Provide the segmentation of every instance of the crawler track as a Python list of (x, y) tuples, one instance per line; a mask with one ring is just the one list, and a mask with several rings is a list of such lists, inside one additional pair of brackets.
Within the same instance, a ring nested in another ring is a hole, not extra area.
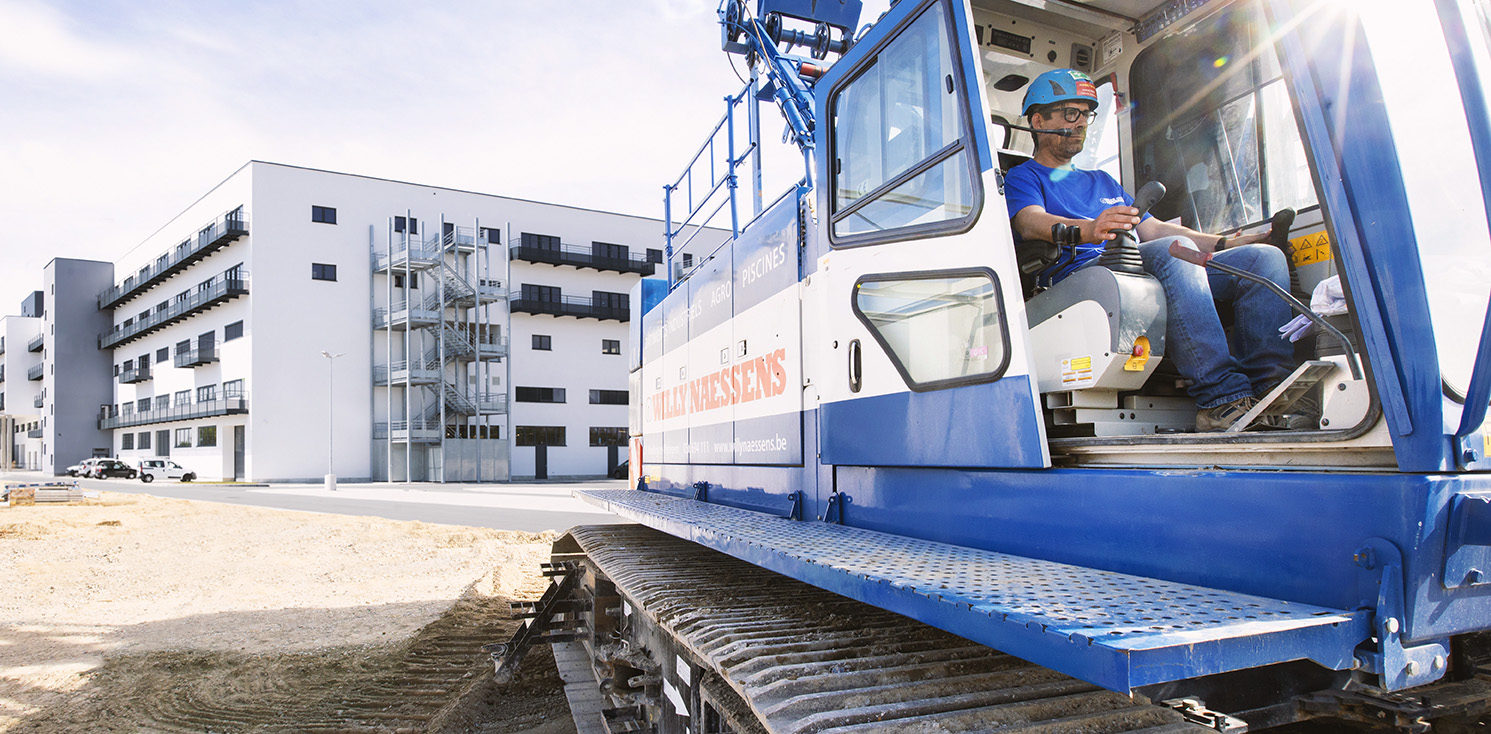
[(1175, 711), (1128, 698), (990, 649), (895, 614), (832, 594), (658, 531), (635, 525), (575, 527), (570, 536), (595, 570), (613, 582), (623, 597), (656, 628), (661, 629), (716, 679), (724, 682), (757, 721), (736, 729), (760, 727), (772, 732), (975, 732), (995, 730), (1065, 734), (1142, 731), (1173, 733), (1210, 731), (1187, 722)]

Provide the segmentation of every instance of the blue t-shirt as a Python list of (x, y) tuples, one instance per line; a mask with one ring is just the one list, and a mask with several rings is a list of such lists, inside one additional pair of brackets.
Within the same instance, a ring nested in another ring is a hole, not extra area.
[[(1005, 193), (1011, 219), (1024, 208), (1034, 205), (1053, 215), (1078, 219), (1095, 219), (1106, 209), (1120, 204), (1133, 205), (1133, 199), (1112, 176), (1103, 171), (1068, 168), (1053, 169), (1030, 160), (1012, 168), (1005, 178)], [(1043, 285), (1054, 284), (1102, 253), (1106, 245), (1085, 243), (1075, 247), (1074, 258), (1066, 256), (1038, 273), (1038, 281)]]

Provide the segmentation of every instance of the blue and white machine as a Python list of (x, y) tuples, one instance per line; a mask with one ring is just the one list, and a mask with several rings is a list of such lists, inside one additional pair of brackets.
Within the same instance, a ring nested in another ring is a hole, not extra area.
[[(743, 56), (754, 75), (683, 176), (669, 188), (668, 280), (645, 280), (632, 295), (631, 489), (582, 493), (621, 516), (744, 561), (1142, 701), (1175, 701), (1188, 721), (1235, 732), (1323, 716), (1417, 730), (1484, 717), (1491, 685), (1491, 436), (1484, 424), (1491, 397), (1491, 116), (1491, 26), (1483, 0), (1086, 0), (903, 0), (858, 32), (858, 0), (728, 0), (721, 12), (725, 50)], [(1261, 231), (1279, 209), (1297, 209), (1288, 247), (1303, 300), (1327, 276), (1340, 276), (1351, 312), (1332, 320), (1348, 337), (1304, 339), (1286, 400), (1303, 396), (1320, 404), (1320, 422), (1308, 430), (1193, 433), (1195, 407), (1164, 362), (1164, 304), (1102, 281), (1028, 299), (1002, 190), (1002, 172), (1030, 155), (1030, 137), (1014, 129), (1025, 85), (1043, 71), (1067, 66), (1090, 72), (1103, 100), (1079, 165), (1109, 169), (1131, 190), (1157, 179), (1171, 191), (1152, 213), (1207, 232)], [(678, 664), (636, 679), (663, 687), (650, 712), (628, 714), (657, 730), (704, 731), (697, 675), (712, 673), (736, 691), (766, 730), (825, 730), (779, 723), (736, 673), (609, 570), (625, 603), (616, 609), (639, 648), (678, 647)], [(804, 156), (805, 178), (775, 201), (761, 207), (756, 154), (757, 100), (775, 103)], [(863, 730), (905, 730), (889, 722), (917, 707), (886, 705)], [(576, 534), (559, 558), (616, 552)]]

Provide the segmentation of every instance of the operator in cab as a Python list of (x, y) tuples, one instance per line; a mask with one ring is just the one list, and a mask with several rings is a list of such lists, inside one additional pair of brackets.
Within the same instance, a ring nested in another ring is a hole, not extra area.
[[(1096, 115), (1098, 99), (1095, 85), (1084, 72), (1068, 69), (1046, 72), (1031, 82), (1021, 106), (1037, 145), (1033, 159), (1011, 169), (1004, 186), (1018, 249), (1024, 241), (1058, 242), (1058, 225), (1080, 228), (1080, 243), (1037, 274), (1037, 284), (1048, 288), (1080, 268), (1092, 265), (1116, 231), (1133, 229), (1138, 236), (1144, 270), (1160, 282), (1167, 300), (1166, 352), (1189, 383), (1188, 390), (1198, 406), (1197, 432), (1225, 431), (1293, 370), (1291, 343), (1278, 338), (1277, 328), (1291, 318), (1289, 306), (1260, 286), (1175, 259), (1168, 252), (1173, 241), (1203, 252), (1216, 253), (1216, 260), (1261, 276), (1288, 289), (1289, 277), (1284, 254), (1275, 246), (1255, 244), (1269, 239), (1269, 233), (1231, 237), (1209, 234), (1140, 214), (1131, 195), (1107, 172), (1077, 169), (1071, 161), (1085, 146), (1087, 128)], [(1236, 313), (1231, 349), (1214, 301), (1230, 302)], [(1263, 426), (1281, 428), (1308, 425), (1308, 419), (1286, 422), (1278, 418), (1263, 421)]]

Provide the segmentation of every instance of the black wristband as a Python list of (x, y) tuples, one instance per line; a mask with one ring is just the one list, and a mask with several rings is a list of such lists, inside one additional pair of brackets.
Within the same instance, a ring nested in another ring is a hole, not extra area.
[(1225, 236), (1220, 236), (1214, 248), (1214, 252), (1223, 250), (1225, 248), (1228, 238)]

